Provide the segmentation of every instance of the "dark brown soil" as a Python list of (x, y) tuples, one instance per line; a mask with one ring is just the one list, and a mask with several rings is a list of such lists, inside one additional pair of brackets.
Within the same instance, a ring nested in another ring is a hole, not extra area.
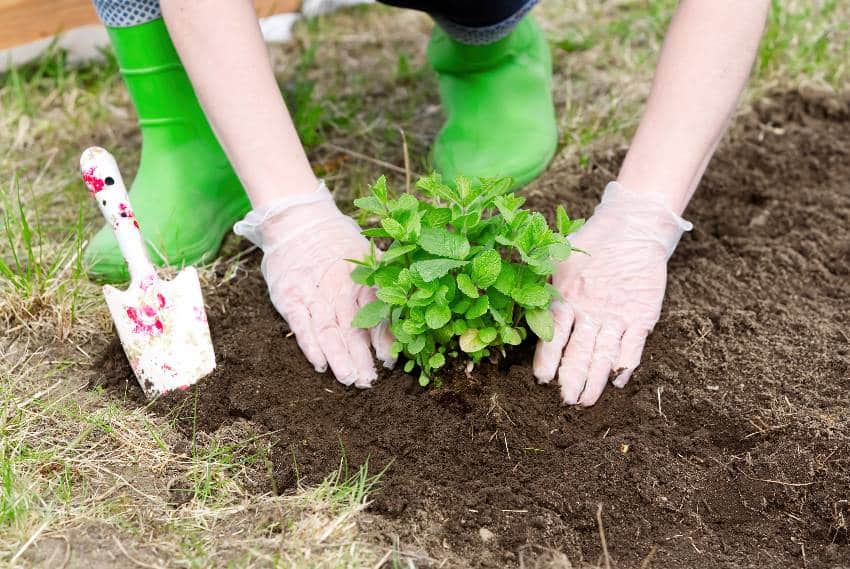
[[(609, 389), (599, 404), (588, 410), (560, 407), (555, 388), (535, 386), (530, 369), (531, 346), (524, 346), (499, 366), (483, 365), (468, 378), (455, 373), (441, 390), (422, 390), (400, 371), (385, 373), (372, 391), (349, 390), (312, 371), (268, 301), (256, 269), (208, 292), (211, 325), (218, 355), (218, 371), (193, 390), (157, 402), (155, 411), (174, 414), (185, 429), (192, 429), (195, 402), (198, 428), (212, 431), (237, 418), (247, 418), (275, 432), (274, 477), (279, 491), (320, 480), (338, 467), (342, 448), (354, 467), (369, 457), (376, 470), (390, 463), (370, 510), (369, 527), (390, 542), (397, 534), (403, 548), (427, 553), (434, 565), (486, 567), (543, 566), (562, 552), (575, 564), (599, 562), (602, 549), (596, 514), (600, 503), (612, 565), (623, 567), (850, 567), (850, 203), (850, 100), (791, 93), (762, 103), (758, 111), (743, 119), (718, 154), (686, 215), (696, 228), (684, 238), (672, 260), (666, 309), (647, 345), (643, 365), (625, 390)], [(621, 156), (600, 157), (590, 172), (578, 177), (557, 165), (530, 192), (532, 205), (551, 213), (555, 203), (566, 202), (571, 213), (588, 214)], [(99, 380), (135, 403), (142, 397), (124, 360), (114, 342), (99, 367), (106, 372)]]

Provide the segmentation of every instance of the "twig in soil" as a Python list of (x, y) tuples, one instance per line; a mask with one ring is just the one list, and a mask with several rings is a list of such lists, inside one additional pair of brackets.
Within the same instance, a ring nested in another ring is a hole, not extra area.
[(603, 556), (605, 564), (605, 569), (611, 569), (610, 558), (607, 546), (607, 542), (603, 525), (602, 518), (602, 511), (603, 507), (602, 503), (599, 503), (596, 515), (601, 543), (603, 552)]
[(663, 413), (661, 405), (661, 395), (663, 392), (664, 387), (658, 387), (656, 391), (657, 394), (658, 408), (659, 415), (667, 422), (667, 418), (665, 414)]
[(64, 541), (65, 546), (64, 549), (64, 554), (61, 563), (57, 564), (54, 563), (54, 558), (57, 552), (55, 552), (44, 562), (43, 566), (58, 569), (64, 569), (70, 561), (71, 553), (71, 546), (70, 542), (66, 536), (62, 534), (48, 536), (52, 539), (53, 538)]
[(113, 540), (116, 545), (119, 549), (124, 555), (129, 560), (136, 565), (150, 569), (160, 569), (160, 566), (145, 563), (134, 558), (127, 552), (123, 545), (117, 537), (118, 536), (113, 535)]
[(405, 175), (405, 182), (406, 192), (409, 194), (411, 191), (411, 177), (410, 164), (409, 151), (405, 133), (403, 129), (399, 126), (399, 131), (401, 135), (402, 141)]
[(509, 460), (511, 460), (508, 444), (507, 442), (506, 433), (503, 433), (504, 438), (504, 442), (506, 450), (507, 455)]
[(385, 555), (374, 565), (374, 569), (379, 569), (388, 561), (391, 556), (393, 552), (392, 548), (385, 553)]
[(795, 483), (782, 481), (778, 480), (768, 479), (755, 478), (744, 475), (753, 480), (762, 482), (794, 487), (803, 487), (812, 485), (816, 483), (815, 481), (802, 483)]
[(639, 569), (648, 569), (657, 551), (657, 545), (653, 545), (650, 550), (641, 563)]
[(698, 548), (695, 544), (695, 542), (692, 537), (688, 536), (688, 538), (693, 548), (698, 554), (702, 554), (704, 552)]
[(41, 524), (28, 540), (24, 543), (10, 560), (10, 565), (14, 566), (17, 560), (36, 540), (41, 534), (47, 526), (51, 520), (47, 520)]
[[(394, 164), (342, 147), (332, 143), (326, 143), (321, 145), (332, 150), (350, 155), (352, 157), (372, 163), (396, 172), (402, 174), (407, 174), (405, 169)], [(410, 172), (419, 176), (422, 175), (416, 172)]]

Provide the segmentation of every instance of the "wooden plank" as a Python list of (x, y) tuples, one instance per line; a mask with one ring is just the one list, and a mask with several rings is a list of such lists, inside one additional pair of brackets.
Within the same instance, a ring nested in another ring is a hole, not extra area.
[[(99, 22), (90, 0), (0, 0), (0, 49), (4, 49), (49, 37), (74, 28)], [(264, 17), (280, 13), (299, 11), (301, 0), (253, 0), (259, 17)]]

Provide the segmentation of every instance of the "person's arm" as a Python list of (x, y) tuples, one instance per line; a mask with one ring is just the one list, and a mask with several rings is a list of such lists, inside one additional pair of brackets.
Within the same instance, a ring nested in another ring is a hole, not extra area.
[(681, 217), (729, 121), (753, 64), (769, 5), (768, 0), (682, 0), (664, 42), (647, 107), (616, 182), (610, 184), (591, 218), (570, 240), (589, 255), (574, 254), (558, 267), (553, 282), (565, 299), (554, 306), (555, 332), (552, 342), (539, 342), (534, 361), (534, 374), (544, 384), (558, 376), (564, 403), (590, 405), (597, 401), (612, 375), (616, 386), (623, 388), (640, 362), (645, 340), (659, 318), (666, 287), (666, 265), (683, 232), (691, 228)]
[(244, 186), (255, 209), (262, 207), (274, 199), (295, 194), (315, 191), (318, 184), (299, 139), (276, 82), (254, 8), (251, 0), (160, 0), (166, 25), (207, 117), (220, 142)]
[(349, 278), (353, 265), (345, 259), (363, 258), (369, 251), (369, 244), (354, 221), (340, 212), (328, 190), (315, 177), (276, 83), (251, 0), (161, 0), (161, 6), (167, 28), (211, 126), (243, 184), (254, 208), (233, 230), (258, 245), (265, 252), (261, 266), (274, 305), (290, 326), (303, 353), (319, 373), (329, 368), (343, 384), (369, 387), (377, 375), (369, 347), (370, 341), (384, 365), (392, 365), (391, 338), (384, 325), (368, 331), (352, 328), (351, 321), (358, 309), (375, 298), (373, 289), (357, 285)]
[(750, 73), (764, 27), (769, 5), (769, 0), (683, 0), (678, 7), (665, 38), (647, 105), (619, 174), (618, 181), (628, 189), (638, 192), (656, 192), (664, 194), (674, 212), (681, 214), (694, 192), (715, 148), (723, 134)]

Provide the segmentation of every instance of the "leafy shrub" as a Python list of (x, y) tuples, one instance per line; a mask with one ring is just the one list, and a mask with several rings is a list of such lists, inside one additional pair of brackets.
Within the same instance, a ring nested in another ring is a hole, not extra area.
[(351, 260), (358, 265), (352, 273), (354, 282), (376, 287), (378, 299), (362, 307), (352, 322), (355, 327), (370, 328), (387, 319), (395, 340), (392, 354), (406, 357), (405, 372), (420, 368), (419, 384), (427, 385), (449, 357), (456, 357), (463, 351), (474, 363), (507, 345), (519, 345), (528, 335), (524, 323), (540, 338), (551, 341), (554, 324), (548, 306), (560, 295), (548, 281), (557, 262), (567, 258), (572, 250), (566, 236), (581, 227), (583, 220), (570, 220), (562, 206), (557, 208), (557, 231), (552, 231), (542, 214), (521, 208), (525, 200), (510, 193), (511, 179), (482, 179), (478, 184), (459, 176), (454, 189), (443, 183), (437, 174), (419, 179), (416, 185), (428, 199), (424, 201), (406, 193), (396, 197), (389, 192), (384, 176), (371, 187), (371, 195), (354, 200), (360, 210), (380, 217), (380, 227), (363, 230), (365, 237), (392, 239), (387, 250), (379, 254), (373, 242), (370, 254), (364, 260)]

